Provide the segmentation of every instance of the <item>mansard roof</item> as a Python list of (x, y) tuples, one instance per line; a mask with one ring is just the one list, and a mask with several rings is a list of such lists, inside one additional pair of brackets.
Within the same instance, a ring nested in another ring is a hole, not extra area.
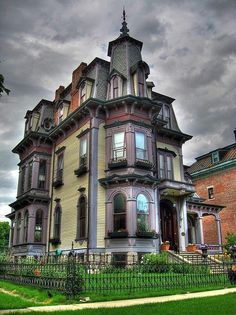
[(140, 41), (134, 38), (129, 36), (130, 35), (126, 35), (126, 36), (119, 37), (116, 39), (110, 42), (109, 41), (108, 50), (108, 56), (111, 57), (112, 47), (114, 45), (120, 44), (127, 41), (139, 47), (141, 52), (143, 44), (141, 41)]
[[(196, 162), (191, 165), (188, 169), (188, 171), (191, 175), (198, 172), (206, 170), (207, 171), (213, 170), (217, 169), (222, 168), (233, 165), (236, 165), (236, 143), (232, 144), (222, 148), (218, 148), (196, 158)], [(214, 163), (213, 163), (212, 159), (212, 155), (215, 151), (219, 153), (219, 161)]]

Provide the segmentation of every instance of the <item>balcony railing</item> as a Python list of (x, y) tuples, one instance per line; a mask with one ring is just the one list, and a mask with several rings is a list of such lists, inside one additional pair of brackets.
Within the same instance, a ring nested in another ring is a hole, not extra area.
[(80, 156), (80, 164), (79, 168), (74, 171), (74, 174), (78, 176), (79, 176), (87, 172), (88, 171), (87, 164), (87, 154), (83, 154), (85, 155)]
[(54, 178), (53, 183), (53, 187), (56, 188), (62, 185), (63, 185), (63, 169), (57, 169), (56, 172), (56, 176)]
[(119, 147), (114, 149), (113, 150), (113, 156), (111, 160), (108, 165), (108, 166), (110, 169), (115, 168), (123, 167), (127, 166), (126, 152), (126, 148), (124, 147)]

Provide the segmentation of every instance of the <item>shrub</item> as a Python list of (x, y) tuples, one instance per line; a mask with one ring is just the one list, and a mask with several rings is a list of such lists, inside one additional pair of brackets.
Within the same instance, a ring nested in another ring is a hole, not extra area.
[(232, 232), (227, 232), (225, 239), (226, 239), (226, 244), (225, 242), (224, 247), (227, 253), (228, 254), (232, 255), (232, 252), (231, 247), (236, 244), (236, 234)]
[(163, 252), (159, 254), (157, 254), (153, 253), (144, 255), (141, 261), (141, 263), (143, 267), (143, 271), (146, 272), (157, 272), (162, 273), (167, 272), (171, 270), (171, 267), (168, 261), (168, 254), (164, 252)]

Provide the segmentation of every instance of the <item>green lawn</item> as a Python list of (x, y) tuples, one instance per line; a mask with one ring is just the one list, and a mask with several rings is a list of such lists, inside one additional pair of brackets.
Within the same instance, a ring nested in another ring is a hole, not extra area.
[[(218, 314), (223, 315), (235, 315), (236, 311), (236, 293), (233, 293), (222, 296), (218, 296), (205, 298), (201, 298), (172, 302), (149, 304), (128, 307), (116, 308), (109, 308), (85, 310), (76, 311), (50, 312), (44, 312), (43, 315), (57, 315), (55, 314), (64, 315), (72, 315), (76, 314), (81, 315), (127, 315), (137, 315), (141, 314), (150, 315), (157, 314), (174, 315), (214, 315)], [(33, 315), (42, 315), (42, 312), (30, 312), (26, 314)]]
[(21, 299), (18, 297), (10, 295), (3, 293), (0, 292), (0, 310), (7, 309), (12, 309), (25, 308), (31, 306), (35, 306), (35, 303), (33, 302), (28, 301)]

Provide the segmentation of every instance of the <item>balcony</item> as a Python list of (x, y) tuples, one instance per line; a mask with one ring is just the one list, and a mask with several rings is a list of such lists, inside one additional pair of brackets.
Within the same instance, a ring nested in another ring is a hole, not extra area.
[(56, 171), (56, 175), (54, 179), (53, 180), (53, 187), (56, 188), (62, 186), (64, 184), (63, 181), (63, 169), (59, 169), (57, 170)]

